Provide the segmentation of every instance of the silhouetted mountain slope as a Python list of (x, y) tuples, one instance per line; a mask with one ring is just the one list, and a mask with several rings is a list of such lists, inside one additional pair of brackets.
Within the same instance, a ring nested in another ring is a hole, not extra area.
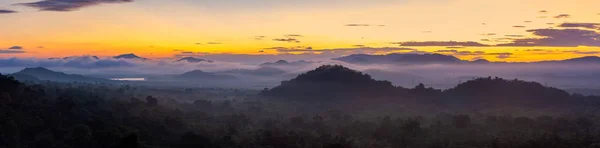
[[(56, 72), (45, 68), (39, 67), (36, 68), (26, 68), (20, 71), (13, 74), (13, 75), (17, 76), (17, 78), (21, 77), (21, 78), (29, 76), (34, 77), (40, 80), (44, 80), (62, 82), (108, 82), (111, 80), (98, 78), (91, 77), (87, 77), (82, 75), (72, 74), (68, 74), (61, 72)], [(26, 79), (32, 79), (30, 78), (23, 78)]]
[(33, 81), (39, 81), (39, 79), (33, 76), (25, 74), (20, 74), (16, 73), (14, 74), (8, 75), (13, 77), (17, 80), (22, 82)]
[(100, 58), (96, 56), (86, 55), (84, 56), (74, 56), (59, 58), (49, 58), (47, 59), (54, 60), (61, 60), (59, 59), (66, 60), (82, 60), (86, 61), (99, 60)]
[(345, 99), (355, 97), (359, 97), (375, 95), (379, 96), (388, 94), (394, 91), (397, 88), (387, 81), (379, 81), (372, 79), (369, 75), (338, 65), (324, 65), (306, 73), (300, 75), (295, 78), (288, 81), (284, 81), (278, 86), (272, 89), (265, 91), (261, 94), (276, 97), (284, 97), (310, 99), (328, 99), (341, 98)]
[[(356, 64), (470, 64), (523, 64), (523, 62), (493, 62), (483, 59), (476, 60), (472, 61), (461, 60), (455, 57), (450, 55), (436, 54), (397, 54), (379, 55), (357, 54), (331, 59), (334, 60)], [(564, 60), (546, 61), (531, 62), (528, 64), (539, 64), (543, 63), (560, 64), (600, 64), (600, 57), (596, 56), (588, 56), (584, 57), (576, 58)]]
[(233, 74), (250, 75), (265, 76), (269, 76), (280, 75), (286, 73), (286, 71), (277, 68), (271, 67), (261, 67), (257, 69), (238, 69), (226, 71), (225, 71), (221, 73), (229, 74)]
[(473, 62), (471, 63), (482, 64), (486, 64), (491, 63), (491, 62), (485, 59), (478, 59), (470, 62)]
[(211, 63), (214, 61), (202, 59), (191, 57), (185, 57), (183, 58), (182, 58), (176, 61), (178, 62), (182, 62), (197, 63), (204, 62)]
[(128, 53), (130, 54), (124, 54), (113, 57), (113, 58), (118, 59), (137, 59), (146, 60), (146, 58), (140, 57), (132, 53)]
[(421, 84), (411, 89), (407, 89), (393, 86), (389, 81), (377, 81), (373, 79), (369, 75), (337, 65), (325, 65), (301, 75), (288, 81), (284, 81), (278, 86), (269, 90), (263, 90), (263, 95), (281, 98), (303, 99), (307, 100), (316, 99), (343, 100), (361, 98), (372, 98), (391, 97), (395, 98), (399, 101), (404, 101), (415, 102), (434, 105), (469, 106), (476, 108), (494, 107), (503, 106), (538, 107), (560, 107), (586, 104), (582, 102), (589, 101), (577, 97), (557, 88), (547, 87), (535, 82), (529, 82), (518, 80), (507, 80), (499, 78), (480, 78), (467, 81), (452, 88), (444, 91), (432, 88), (428, 88)]
[(333, 59), (334, 60), (340, 61), (348, 63), (361, 64), (454, 64), (458, 63), (465, 62), (453, 56), (438, 54), (399, 54), (377, 55), (355, 54), (347, 56)]
[(557, 62), (564, 63), (600, 63), (600, 57), (594, 56), (585, 56), (587, 57), (583, 57), (570, 59), (559, 61)]
[(212, 80), (229, 79), (235, 79), (235, 77), (226, 75), (220, 75), (212, 73), (201, 71), (203, 70), (196, 70), (188, 72), (176, 76), (176, 78), (180, 79), (184, 79), (201, 80)]
[(299, 66), (311, 64), (312, 62), (301, 60), (299, 61), (289, 62), (285, 60), (278, 60), (280, 61), (273, 62), (269, 62), (261, 64), (261, 66)]

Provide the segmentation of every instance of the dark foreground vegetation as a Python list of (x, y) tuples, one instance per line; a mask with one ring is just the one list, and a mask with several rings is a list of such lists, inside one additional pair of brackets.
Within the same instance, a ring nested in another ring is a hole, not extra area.
[(281, 86), (263, 91), (215, 89), (204, 90), (190, 89), (175, 91), (130, 86), (71, 83), (38, 82), (25, 84), (6, 76), (0, 76), (0, 147), (13, 148), (106, 148), (167, 147), (180, 148), (405, 148), (600, 148), (600, 119), (598, 113), (600, 97), (573, 95), (558, 89), (543, 86), (537, 83), (495, 78), (482, 78), (469, 81), (447, 90), (438, 90), (420, 85), (411, 89), (392, 86), (389, 82), (373, 80), (367, 75), (339, 66), (324, 66), (289, 81), (283, 82)]

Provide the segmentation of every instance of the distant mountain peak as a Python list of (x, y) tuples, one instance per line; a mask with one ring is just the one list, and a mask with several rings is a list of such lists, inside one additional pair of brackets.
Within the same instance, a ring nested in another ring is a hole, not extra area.
[(195, 63), (206, 62), (210, 63), (214, 62), (210, 60), (201, 59), (193, 57), (186, 57), (182, 58), (176, 61), (179, 62), (184, 62)]
[(127, 53), (129, 54), (124, 54), (113, 57), (113, 58), (118, 59), (141, 59), (146, 60), (146, 58), (143, 58), (136, 55), (132, 53)]
[(58, 72), (42, 67), (36, 67), (32, 68), (26, 68), (20, 71), (13, 74), (14, 75), (25, 75), (34, 77), (40, 80), (58, 81), (61, 82), (107, 82), (110, 80), (91, 77), (87, 77), (82, 75), (74, 74), (67, 74), (62, 72)]
[(295, 61), (291, 62), (286, 60), (277, 60), (279, 61), (271, 62), (267, 62), (260, 65), (263, 66), (298, 66), (307, 65), (313, 63), (313, 62), (303, 60)]
[(474, 63), (480, 63), (478, 64), (490, 63), (490, 61), (485, 59), (478, 59), (471, 62)]
[(407, 54), (403, 54), (393, 53), (395, 54), (379, 55), (357, 54), (332, 59), (335, 60), (340, 61), (348, 63), (365, 64), (453, 64), (463, 62), (465, 62), (455, 57), (450, 55), (436, 54), (413, 54), (411, 53)]
[(55, 72), (53, 71), (43, 67), (34, 67), (32, 68), (26, 68), (20, 71), (21, 72)]
[(578, 62), (583, 63), (592, 62), (596, 62), (600, 63), (600, 57), (596, 56), (583, 56), (585, 57), (574, 58), (561, 61), (564, 62)]
[(279, 60), (274, 63), (278, 64), (288, 64), (289, 62), (285, 60)]
[(219, 75), (214, 73), (202, 71), (203, 70), (195, 70), (187, 72), (179, 75), (178, 78), (193, 79), (205, 79), (209, 80), (222, 79), (235, 79), (235, 77), (227, 75)]

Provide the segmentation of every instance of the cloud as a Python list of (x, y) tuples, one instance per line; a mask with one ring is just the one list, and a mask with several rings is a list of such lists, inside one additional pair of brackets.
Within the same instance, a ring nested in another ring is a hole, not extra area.
[(485, 55), (486, 53), (482, 51), (473, 51), (475, 52), (467, 51), (450, 50), (438, 50), (434, 52), (439, 53), (454, 55), (464, 56), (469, 55)]
[(532, 21), (523, 21), (526, 23), (532, 23)]
[(343, 26), (354, 27), (367, 27), (372, 25), (369, 24), (347, 24)]
[(25, 51), (21, 50), (0, 50), (0, 54), (12, 54), (25, 53)]
[(210, 54), (211, 53), (205, 52), (195, 52), (187, 51), (183, 51), (177, 54), (175, 54), (175, 57), (179, 58), (184, 57), (191, 57), (202, 56)]
[(557, 27), (574, 28), (579, 28), (596, 29), (600, 29), (600, 23), (563, 23)]
[(274, 38), (273, 41), (285, 42), (296, 43), (300, 43), (300, 41), (294, 38)]
[(540, 38), (531, 38), (513, 39), (510, 43), (504, 44), (500, 44), (497, 46), (565, 46), (563, 47), (572, 46), (595, 46), (600, 47), (600, 34), (594, 31), (577, 29), (533, 29), (531, 30), (527, 30), (527, 32), (530, 32), (534, 35), (538, 36)]
[(379, 54), (396, 53), (400, 52), (405, 53), (423, 53), (415, 49), (409, 48), (387, 47), (376, 48), (368, 47), (345, 48), (323, 49), (314, 49), (311, 47), (298, 46), (294, 47), (276, 47), (266, 48), (263, 50), (273, 50), (281, 54), (310, 54), (314, 55), (325, 56), (333, 58), (346, 55), (357, 54)]
[(554, 52), (554, 50), (544, 49), (528, 49), (523, 51), (534, 52)]
[(555, 18), (569, 18), (572, 16), (569, 14), (561, 14), (559, 15), (553, 17)]
[(500, 53), (487, 53), (483, 51), (467, 51), (449, 50), (438, 50), (433, 52), (447, 54), (455, 56), (475, 56), (492, 55), (497, 57), (495, 58), (503, 59), (510, 58), (511, 54), (512, 55), (514, 54), (506, 52)]
[(265, 36), (254, 36), (253, 39), (258, 40), (262, 40), (267, 37)]
[(100, 59), (90, 56), (82, 56), (80, 57), (54, 58), (48, 59), (34, 59), (20, 58), (0, 59), (0, 67), (60, 67), (83, 68), (104, 68), (125, 67), (129, 67), (137, 65), (131, 61), (126, 60), (108, 59)]
[(540, 10), (539, 13), (547, 13), (549, 11), (545, 10)]
[(503, 59), (509, 58), (514, 54), (512, 53), (504, 52), (506, 53), (489, 53), (486, 55), (496, 55), (496, 58)]
[(350, 27), (376, 27), (374, 26), (379, 27), (384, 27), (387, 25), (383, 25), (369, 24), (346, 24), (343, 26)]
[(295, 34), (289, 34), (285, 35), (285, 37), (294, 38), (301, 37), (305, 37), (303, 35)]
[(522, 35), (504, 35), (507, 37), (525, 37)]
[(427, 41), (419, 42), (415, 41), (412, 41), (408, 42), (395, 42), (391, 44), (398, 44), (401, 46), (457, 46), (474, 47), (489, 46), (484, 44), (472, 41), (461, 42), (457, 41)]
[(41, 11), (73, 11), (78, 10), (82, 8), (87, 7), (103, 4), (112, 4), (123, 3), (132, 2), (135, 0), (41, 0), (41, 1), (26, 3), (18, 3), (15, 5), (19, 5), (31, 7), (38, 9)]
[(13, 46), (11, 47), (7, 48), (9, 49), (0, 49), (0, 54), (13, 54), (26, 53), (23, 49), (23, 47), (19, 46)]
[(224, 43), (218, 42), (208, 42), (205, 44), (214, 45), (222, 44)]
[(512, 26), (515, 28), (526, 28), (526, 26), (514, 25), (516, 26)]
[(17, 13), (17, 11), (4, 9), (0, 9), (0, 14), (4, 14)]
[(22, 50), (24, 48), (21, 46), (13, 46), (7, 49), (19, 50)]

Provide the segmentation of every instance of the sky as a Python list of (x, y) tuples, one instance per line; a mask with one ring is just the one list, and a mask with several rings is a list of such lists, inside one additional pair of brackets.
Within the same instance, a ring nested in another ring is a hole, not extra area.
[(90, 55), (105, 57), (128, 53), (133, 53), (147, 58), (214, 57), (234, 57), (247, 56), (278, 58), (328, 58), (350, 54), (435, 53), (452, 55), (465, 60), (486, 59), (492, 61), (522, 62), (566, 59), (587, 56), (600, 56), (600, 23), (599, 0), (387, 0), (180, 0), (1, 0), (0, 6), (0, 58), (45, 58)]

